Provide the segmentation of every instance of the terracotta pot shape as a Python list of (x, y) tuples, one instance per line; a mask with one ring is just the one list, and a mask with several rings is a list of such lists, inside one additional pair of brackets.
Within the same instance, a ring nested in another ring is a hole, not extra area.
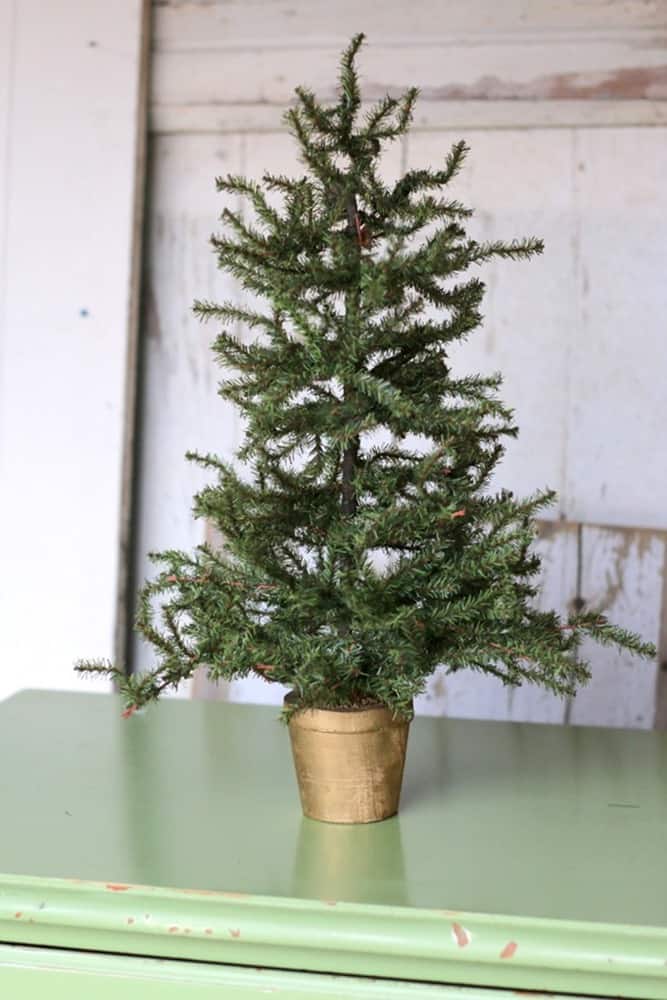
[(393, 717), (391, 711), (381, 705), (349, 710), (302, 709), (293, 714), (289, 723), (290, 737), (303, 814), (312, 819), (335, 823), (371, 823), (393, 816), (398, 811), (410, 720)]

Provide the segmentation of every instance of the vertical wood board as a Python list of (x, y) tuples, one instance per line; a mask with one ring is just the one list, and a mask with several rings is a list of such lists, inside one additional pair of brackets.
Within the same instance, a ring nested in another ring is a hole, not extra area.
[[(520, 433), (518, 439), (506, 441), (506, 456), (496, 472), (495, 483), (523, 495), (548, 486), (561, 492), (564, 483), (565, 431), (563, 417), (566, 394), (568, 357), (564, 345), (564, 331), (570, 330), (575, 319), (570, 290), (574, 277), (569, 233), (574, 225), (569, 145), (562, 132), (487, 133), (480, 131), (463, 134), (441, 132), (411, 136), (408, 140), (408, 164), (410, 168), (442, 165), (453, 142), (463, 137), (471, 148), (466, 163), (450, 187), (450, 194), (476, 211), (468, 226), (471, 237), (481, 241), (539, 236), (545, 240), (545, 254), (527, 261), (494, 261), (474, 270), (486, 284), (486, 294), (482, 305), (483, 325), (449, 352), (456, 372), (462, 374), (502, 372), (501, 398), (513, 408)], [(547, 516), (557, 516), (559, 507), (547, 511)]]
[[(231, 406), (217, 396), (219, 376), (210, 347), (216, 333), (214, 325), (202, 326), (192, 313), (194, 298), (224, 300), (238, 296), (234, 284), (219, 272), (209, 242), (226, 199), (215, 191), (215, 175), (241, 171), (241, 141), (239, 137), (183, 136), (173, 139), (156, 139), (151, 142), (148, 244), (143, 325), (144, 377), (141, 396), (140, 424), (142, 431), (138, 474), (136, 554), (138, 583), (157, 573), (146, 554), (168, 548), (189, 549), (204, 540), (204, 526), (192, 517), (192, 496), (210, 477), (184, 456), (189, 451), (226, 451), (236, 442), (237, 428)], [(137, 637), (132, 651), (135, 668), (151, 667), (154, 653)]]
[[(614, 623), (638, 632), (645, 640), (659, 645), (661, 626), (663, 580), (667, 550), (665, 533), (585, 525), (582, 530), (581, 577), (581, 596), (587, 608), (600, 610)], [(573, 700), (570, 717), (573, 724), (600, 724), (633, 728), (651, 728), (654, 720), (657, 664), (586, 640), (581, 646), (581, 656), (591, 664), (592, 679)]]
[(667, 528), (667, 464), (662, 443), (667, 422), (667, 394), (664, 387), (664, 374), (667, 370), (667, 338), (664, 331), (667, 312), (667, 182), (667, 140), (664, 130), (641, 129), (603, 130), (594, 133), (583, 130), (576, 134), (573, 150), (574, 206), (571, 231), (574, 280), (567, 289), (575, 311), (574, 322), (561, 330), (568, 343), (568, 392), (563, 415), (567, 426), (566, 483), (566, 514), (572, 520)]
[(6, 221), (5, 298), (0, 330), (0, 549), (2, 553), (0, 653), (0, 698), (21, 687), (78, 687), (81, 682), (71, 670), (76, 656), (111, 655), (116, 597), (124, 388), (127, 341), (141, 16), (141, 0), (126, 0), (116, 5), (59, 0), (46, 6), (34, 0), (17, 0), (12, 34), (0, 43), (10, 48), (11, 102), (1, 143), (8, 151), (3, 165)]

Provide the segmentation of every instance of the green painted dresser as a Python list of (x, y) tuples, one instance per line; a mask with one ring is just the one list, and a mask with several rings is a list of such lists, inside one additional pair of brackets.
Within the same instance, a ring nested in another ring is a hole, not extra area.
[(401, 816), (380, 824), (354, 827), (319, 824), (301, 816), (286, 733), (273, 708), (167, 700), (124, 721), (116, 696), (25, 691), (0, 704), (0, 998), (70, 1000), (218, 998), (222, 1000), (361, 998), (386, 1000), (500, 1000), (509, 990), (590, 996), (667, 998), (667, 734), (420, 718), (411, 727)]

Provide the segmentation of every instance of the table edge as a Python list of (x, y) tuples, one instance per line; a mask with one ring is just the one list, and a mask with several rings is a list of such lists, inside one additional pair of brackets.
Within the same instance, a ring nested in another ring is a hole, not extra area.
[(89, 950), (240, 965), (391, 978), (414, 981), (558, 992), (571, 992), (667, 1000), (667, 927), (647, 927), (320, 900), (260, 896), (229, 892), (143, 886), (72, 879), (0, 874), (0, 940), (8, 943)]

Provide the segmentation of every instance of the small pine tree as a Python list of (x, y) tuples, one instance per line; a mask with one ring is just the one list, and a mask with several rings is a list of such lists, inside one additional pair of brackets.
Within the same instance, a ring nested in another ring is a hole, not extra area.
[[(293, 178), (265, 173), (261, 184), (233, 175), (217, 180), (218, 191), (244, 196), (254, 211), (254, 222), (230, 208), (224, 211), (225, 234), (211, 239), (220, 265), (268, 308), (197, 302), (197, 316), (224, 325), (213, 346), (217, 360), (235, 375), (222, 381), (219, 394), (237, 405), (247, 425), (237, 467), (212, 455), (188, 454), (218, 477), (195, 497), (194, 514), (211, 521), (225, 538), (222, 552), (203, 544), (192, 552), (168, 551), (152, 556), (162, 570), (141, 592), (136, 627), (158, 653), (155, 669), (127, 678), (107, 662), (83, 661), (76, 669), (116, 675), (130, 708), (147, 703), (203, 666), (212, 680), (256, 675), (287, 685), (296, 693), (295, 707), (340, 708), (378, 702), (405, 716), (437, 665), (480, 670), (514, 686), (528, 681), (568, 696), (590, 675), (576, 651), (583, 635), (653, 657), (655, 648), (593, 612), (574, 615), (566, 622), (533, 606), (540, 560), (533, 550), (536, 514), (556, 498), (549, 490), (521, 500), (489, 488), (505, 439), (517, 435), (511, 412), (497, 397), (501, 377), (454, 377), (447, 350), (480, 326), (484, 283), (466, 271), (493, 258), (525, 259), (542, 251), (541, 240), (481, 243), (467, 237), (463, 222), (472, 212), (444, 192), (465, 161), (466, 145), (455, 144), (441, 169), (408, 170), (394, 186), (383, 183), (378, 170), (383, 147), (408, 132), (418, 90), (382, 100), (363, 116), (355, 58), (364, 38), (357, 35), (342, 56), (338, 103), (326, 108), (307, 89), (297, 88), (298, 103), (284, 117), (299, 146), (306, 174)], [(258, 334), (247, 344), (232, 332), (240, 324)], [(270, 192), (282, 195), (276, 209)]]

